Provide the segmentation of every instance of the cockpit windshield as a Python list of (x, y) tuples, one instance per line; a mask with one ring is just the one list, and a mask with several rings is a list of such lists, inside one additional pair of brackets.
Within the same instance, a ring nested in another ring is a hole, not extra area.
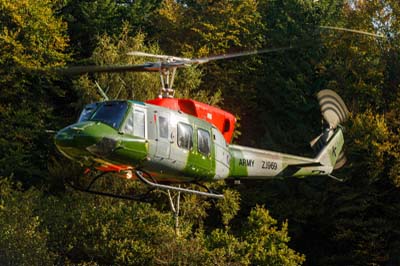
[(93, 103), (86, 105), (82, 111), (78, 120), (78, 122), (83, 122), (89, 120), (90, 118), (93, 114), (97, 108), (100, 104), (100, 103), (96, 102), (98, 103)]
[(106, 102), (100, 106), (93, 116), (88, 120), (95, 121), (99, 121), (109, 125), (118, 130), (123, 120), (128, 108), (128, 103), (123, 101), (109, 101), (111, 102)]

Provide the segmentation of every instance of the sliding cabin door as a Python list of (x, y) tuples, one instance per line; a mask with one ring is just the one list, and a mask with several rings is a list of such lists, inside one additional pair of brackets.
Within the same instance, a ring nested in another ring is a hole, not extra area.
[(171, 136), (170, 114), (167, 112), (160, 111), (162, 112), (157, 112), (156, 117), (156, 126), (157, 130), (156, 135), (156, 157), (160, 157), (165, 159), (169, 159), (170, 155), (171, 137)]

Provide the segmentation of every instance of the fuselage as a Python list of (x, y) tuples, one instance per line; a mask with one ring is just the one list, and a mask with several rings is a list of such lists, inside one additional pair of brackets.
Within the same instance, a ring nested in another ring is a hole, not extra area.
[(83, 165), (107, 171), (133, 169), (139, 168), (152, 173), (153, 177), (159, 180), (178, 181), (200, 181), (225, 178), (229, 176), (229, 165), (231, 159), (228, 146), (223, 136), (215, 126), (207, 122), (187, 114), (159, 106), (133, 101), (111, 101), (94, 104), (85, 108), (78, 122), (63, 129), (56, 134), (55, 141), (57, 148), (67, 157)]
[(280, 176), (329, 174), (332, 170), (331, 166), (322, 165), (315, 159), (301, 157), (235, 145), (229, 145), (220, 130), (212, 124), (204, 120), (182, 112), (151, 104), (134, 101), (108, 101), (87, 105), (83, 111), (77, 123), (71, 125), (59, 131), (55, 137), (55, 142), (58, 149), (62, 154), (86, 167), (95, 168), (101, 171), (112, 171), (116, 172), (133, 169), (139, 169), (147, 171), (159, 182), (182, 182), (207, 181), (231, 178), (237, 179), (244, 178), (264, 178)]

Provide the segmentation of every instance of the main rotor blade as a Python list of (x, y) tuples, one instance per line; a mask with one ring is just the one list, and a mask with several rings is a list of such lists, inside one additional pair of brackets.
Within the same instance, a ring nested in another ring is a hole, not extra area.
[[(191, 59), (165, 55), (159, 55), (136, 51), (127, 53), (128, 55), (149, 57), (159, 59), (159, 62), (151, 62), (135, 65), (124, 65), (84, 66), (80, 66), (61, 68), (54, 69), (56, 72), (68, 75), (74, 75), (88, 73), (113, 72), (158, 72), (176, 68), (187, 67), (193, 64), (203, 64), (212, 61), (228, 59), (259, 54), (263, 54), (293, 49), (295, 47), (289, 46), (288, 47), (284, 47), (247, 51), (200, 58), (195, 58)], [(345, 28), (332, 26), (318, 26), (321, 29), (336, 31), (343, 31), (375, 37), (382, 38), (386, 38), (384, 35), (367, 32), (359, 30)]]
[(171, 56), (164, 55), (161, 55), (153, 54), (137, 51), (131, 51), (133, 52), (128, 52), (127, 55), (135, 56), (139, 56), (155, 58), (160, 59), (167, 59)]
[(74, 75), (88, 73), (112, 72), (158, 72), (162, 68), (161, 63), (157, 62), (153, 63), (148, 63), (137, 65), (115, 65), (93, 66), (77, 66), (62, 68), (58, 68), (54, 71), (64, 74), (69, 75)]
[(175, 57), (177, 56), (161, 55), (153, 54), (137, 51), (131, 51), (133, 52), (128, 52), (127, 55), (135, 56), (139, 56), (146, 57), (154, 58), (162, 60), (180, 61), (185, 61), (190, 60), (189, 58)]
[(139, 52), (128, 52), (129, 55), (145, 56), (157, 58), (161, 60), (165, 60), (167, 61), (155, 62), (149, 62), (144, 64), (132, 65), (109, 65), (97, 66), (93, 65), (87, 66), (75, 66), (63, 68), (56, 68), (54, 71), (58, 73), (69, 75), (75, 75), (87, 73), (116, 72), (157, 72), (175, 68), (187, 67), (193, 64), (203, 64), (212, 61), (227, 59), (252, 55), (268, 53), (293, 49), (293, 47), (282, 47), (280, 48), (276, 48), (257, 50), (236, 53), (226, 54), (208, 57), (191, 59), (162, 55), (156, 55)]
[(293, 49), (295, 47), (289, 46), (287, 47), (273, 48), (267, 49), (257, 50), (242, 52), (226, 54), (214, 56), (192, 59), (188, 61), (185, 61), (186, 64), (203, 64), (212, 61), (235, 58), (240, 57), (252, 55), (269, 53)]
[(343, 31), (355, 33), (369, 36), (381, 38), (386, 38), (386, 36), (380, 34), (370, 33), (372, 32), (367, 32), (359, 30), (344, 28), (340, 27), (328, 26), (319, 26), (319, 28), (336, 31)]

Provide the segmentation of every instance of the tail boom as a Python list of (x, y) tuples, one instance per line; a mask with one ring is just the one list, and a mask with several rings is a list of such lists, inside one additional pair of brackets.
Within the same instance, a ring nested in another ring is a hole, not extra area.
[(230, 171), (229, 178), (236, 179), (260, 179), (281, 178), (293, 176), (297, 177), (301, 177), (317, 175), (329, 175), (334, 169), (337, 160), (343, 148), (343, 134), (341, 128), (338, 127), (334, 132), (328, 143), (324, 146), (315, 158), (310, 158), (293, 155), (270, 151), (235, 145), (229, 145), (231, 156)]
[(230, 170), (230, 178), (239, 179), (262, 179), (295, 176), (300, 177), (314, 175), (330, 175), (333, 170), (342, 167), (346, 160), (343, 151), (344, 141), (343, 132), (340, 124), (346, 121), (348, 116), (349, 112), (345, 104), (339, 95), (331, 90), (320, 90), (317, 95), (324, 120), (325, 129), (321, 135), (311, 141), (311, 145), (317, 154), (316, 158), (310, 158), (257, 149), (234, 145), (229, 146), (231, 155)]

